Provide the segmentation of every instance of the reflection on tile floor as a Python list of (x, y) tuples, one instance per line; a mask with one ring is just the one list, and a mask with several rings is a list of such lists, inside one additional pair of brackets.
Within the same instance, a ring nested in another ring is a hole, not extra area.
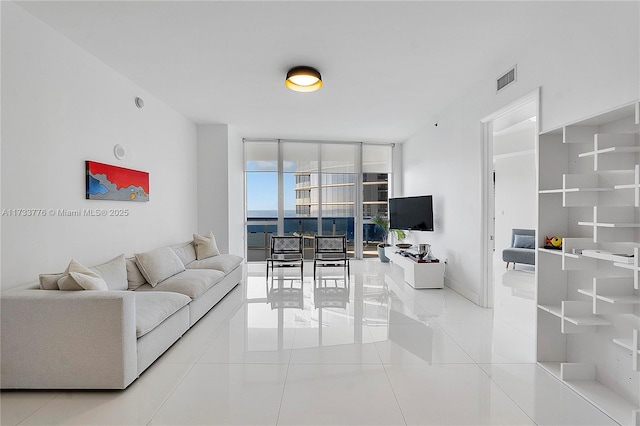
[(278, 272), (266, 282), (263, 265), (248, 265), (244, 283), (235, 289), (125, 391), (1, 392), (1, 425), (63, 424), (94, 425), (205, 425), (209, 424), (356, 425), (444, 425), (615, 424), (610, 419), (535, 364), (535, 296), (532, 272), (522, 269), (505, 271), (503, 265), (496, 264), (495, 309), (481, 308), (447, 288), (415, 290), (405, 284), (399, 269), (374, 259), (352, 262), (351, 277), (345, 277), (341, 268), (320, 270), (317, 281), (310, 274), (301, 281), (294, 271)]

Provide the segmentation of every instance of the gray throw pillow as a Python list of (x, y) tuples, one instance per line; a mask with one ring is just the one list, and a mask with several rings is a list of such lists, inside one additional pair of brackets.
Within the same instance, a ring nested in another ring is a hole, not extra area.
[(535, 247), (535, 236), (527, 235), (522, 235), (516, 234), (514, 237), (514, 248), (521, 248), (534, 249)]

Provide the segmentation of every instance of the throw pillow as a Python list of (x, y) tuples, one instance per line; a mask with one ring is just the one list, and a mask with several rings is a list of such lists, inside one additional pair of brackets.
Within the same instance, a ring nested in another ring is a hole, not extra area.
[(94, 266), (91, 269), (99, 274), (105, 281), (109, 290), (127, 290), (128, 286), (126, 268), (124, 255), (122, 254), (111, 260), (102, 264)]
[(126, 258), (126, 266), (128, 286), (128, 290), (134, 290), (147, 282), (146, 280), (140, 271), (136, 262), (135, 257)]
[(82, 265), (74, 259), (72, 259), (63, 276), (58, 281), (58, 286), (60, 290), (95, 290), (104, 291), (108, 290), (107, 284), (103, 278), (94, 271)]
[(197, 260), (199, 260), (219, 255), (220, 253), (217, 247), (216, 241), (213, 232), (209, 232), (206, 236), (202, 236), (197, 234), (193, 234), (194, 242), (196, 253)]
[(172, 276), (185, 270), (184, 264), (170, 247), (163, 247), (145, 253), (135, 254), (136, 262), (140, 271), (150, 285), (154, 287), (159, 283)]
[(514, 237), (514, 248), (521, 248), (534, 249), (535, 247), (535, 236), (529, 235), (522, 235), (516, 234)]
[(189, 242), (178, 246), (173, 246), (172, 248), (177, 255), (185, 266), (196, 260), (197, 258), (193, 242)]
[(58, 284), (58, 280), (65, 274), (62, 273), (55, 274), (40, 274), (39, 277), (40, 288), (44, 290), (59, 290)]

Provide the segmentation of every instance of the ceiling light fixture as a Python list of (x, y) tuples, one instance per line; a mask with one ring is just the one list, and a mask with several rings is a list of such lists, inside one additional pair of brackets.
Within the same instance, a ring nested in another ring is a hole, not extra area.
[(322, 81), (320, 73), (314, 68), (307, 66), (296, 66), (288, 71), (285, 82), (286, 87), (294, 91), (301, 92), (312, 92), (320, 89), (322, 85)]

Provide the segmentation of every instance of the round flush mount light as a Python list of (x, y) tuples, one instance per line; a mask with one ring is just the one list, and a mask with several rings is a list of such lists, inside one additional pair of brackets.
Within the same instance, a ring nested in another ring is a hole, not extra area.
[(294, 91), (301, 92), (312, 92), (322, 88), (322, 80), (319, 71), (314, 68), (307, 66), (296, 66), (288, 71), (285, 82), (286, 87)]
[(136, 107), (140, 109), (144, 107), (144, 101), (140, 97), (136, 97), (134, 101), (135, 101), (135, 103)]

